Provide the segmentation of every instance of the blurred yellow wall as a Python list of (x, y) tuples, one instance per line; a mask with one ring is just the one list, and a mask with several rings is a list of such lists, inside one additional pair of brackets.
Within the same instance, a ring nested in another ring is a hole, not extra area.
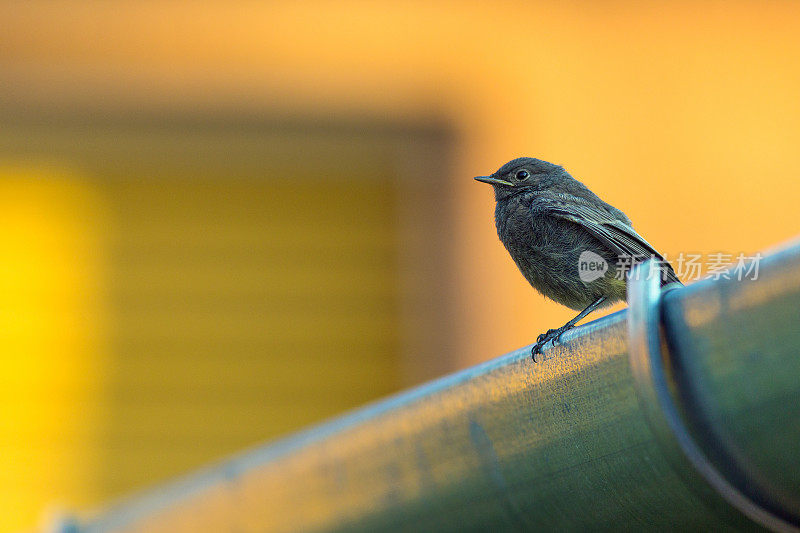
[(523, 280), (495, 238), (490, 190), (469, 178), (492, 171), (509, 158), (528, 154), (561, 163), (608, 201), (625, 210), (648, 241), (669, 254), (704, 252), (752, 253), (800, 234), (796, 204), (800, 191), (800, 98), (800, 4), (789, 2), (546, 2), (305, 2), (301, 3), (153, 2), (4, 2), (0, 7), (0, 67), (4, 110), (77, 108), (278, 112), (332, 118), (357, 115), (397, 120), (435, 116), (453, 124), (458, 140), (450, 173), (429, 178), (447, 180), (457, 212), (452, 262), (459, 300), (452, 322), (461, 325), (455, 352), (462, 367), (531, 342), (539, 332), (563, 322), (572, 313), (536, 295)]
[(32, 525), (34, 521), (69, 505), (89, 505), (104, 495), (96, 490), (98, 434), (102, 417), (102, 375), (104, 368), (104, 307), (98, 282), (104, 260), (98, 255), (103, 249), (98, 230), (104, 223), (101, 206), (77, 176), (49, 168), (30, 168), (24, 165), (0, 165), (0, 361), (0, 532)]

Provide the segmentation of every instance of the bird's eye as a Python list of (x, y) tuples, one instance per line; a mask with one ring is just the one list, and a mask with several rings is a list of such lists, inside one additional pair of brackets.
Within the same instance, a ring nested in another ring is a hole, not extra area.
[(522, 169), (524, 170), (520, 170), (516, 173), (516, 177), (518, 181), (522, 181), (526, 180), (530, 177), (530, 173), (526, 170)]

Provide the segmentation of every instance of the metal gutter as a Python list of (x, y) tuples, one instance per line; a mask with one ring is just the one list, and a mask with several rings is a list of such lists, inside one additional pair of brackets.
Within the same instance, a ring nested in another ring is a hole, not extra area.
[(84, 519), (62, 523), (61, 531), (101, 532), (166, 531), (412, 531), (645, 529), (698, 530), (720, 529), (797, 531), (800, 513), (800, 252), (800, 245), (762, 259), (758, 280), (707, 280), (663, 293), (644, 281), (629, 284), (629, 308), (566, 333), (537, 363), (530, 359), (528, 347), (371, 405), (291, 437), (252, 450), (164, 486), (128, 498)]

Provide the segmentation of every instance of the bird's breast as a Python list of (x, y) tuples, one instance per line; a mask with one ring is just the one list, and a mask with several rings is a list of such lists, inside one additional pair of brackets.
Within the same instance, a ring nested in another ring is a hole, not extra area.
[(575, 224), (559, 218), (534, 213), (526, 206), (506, 207), (497, 211), (496, 216), (498, 235), (522, 274), (535, 289), (544, 295), (562, 304), (575, 309), (582, 309), (599, 296), (618, 296), (609, 294), (610, 288), (604, 286), (605, 280), (600, 280), (595, 284), (586, 284), (580, 278), (578, 268), (581, 253), (587, 250), (604, 253), (599, 242)]

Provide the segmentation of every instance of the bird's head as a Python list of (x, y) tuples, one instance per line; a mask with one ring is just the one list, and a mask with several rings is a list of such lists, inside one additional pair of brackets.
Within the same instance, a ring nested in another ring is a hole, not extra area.
[(488, 176), (479, 176), (474, 178), (475, 180), (491, 184), (494, 188), (496, 199), (501, 200), (524, 191), (542, 191), (557, 182), (559, 177), (566, 173), (563, 167), (538, 159), (527, 157), (521, 157), (510, 161), (502, 166), (495, 172)]

